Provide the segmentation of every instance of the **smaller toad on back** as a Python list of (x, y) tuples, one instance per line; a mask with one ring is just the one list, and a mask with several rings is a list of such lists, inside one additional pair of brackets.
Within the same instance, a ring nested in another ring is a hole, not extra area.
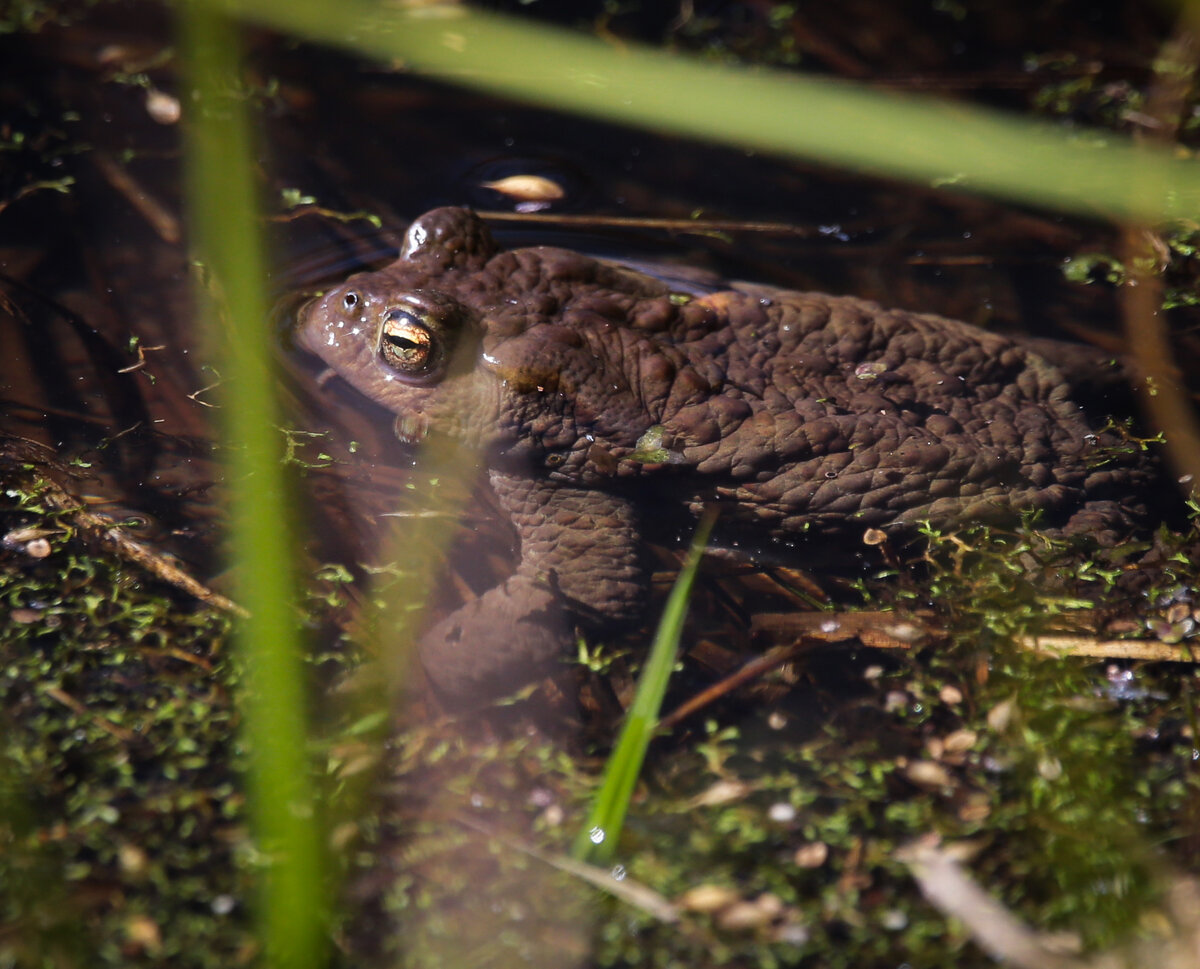
[(1076, 528), (1121, 522), (1131, 497), (1150, 476), (1144, 462), (1088, 423), (1059, 370), (1021, 343), (945, 318), (884, 308), (863, 300), (741, 284), (682, 292), (654, 276), (549, 246), (500, 252), (484, 224), (468, 210), (443, 207), (413, 222), (397, 261), (379, 271), (359, 274), (302, 308), (298, 340), (359, 391), (396, 413), (397, 434), (413, 444), (432, 432), (452, 436), (479, 454), (520, 538), (520, 560), (513, 576), (437, 624), (421, 639), (421, 658), (432, 680), (450, 695), (494, 695), (544, 673), (562, 653), (574, 626), (636, 615), (644, 581), (639, 552), (641, 520), (671, 503), (698, 514), (707, 502), (719, 505), (721, 521), (768, 544), (825, 538), (857, 544), (869, 526), (908, 535), (921, 520), (942, 526), (1042, 509), (1048, 520)]

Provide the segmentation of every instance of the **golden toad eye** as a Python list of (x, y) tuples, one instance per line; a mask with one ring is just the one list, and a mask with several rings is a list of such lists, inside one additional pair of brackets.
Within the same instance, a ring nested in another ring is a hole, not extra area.
[(404, 374), (415, 375), (427, 372), (435, 362), (434, 336), (430, 329), (416, 317), (402, 310), (392, 310), (383, 323), (379, 351), (383, 359), (388, 365)]

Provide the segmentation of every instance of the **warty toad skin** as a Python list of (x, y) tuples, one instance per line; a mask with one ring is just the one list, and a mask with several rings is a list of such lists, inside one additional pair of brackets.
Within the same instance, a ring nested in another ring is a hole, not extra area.
[(941, 527), (1041, 510), (1048, 521), (1081, 531), (1119, 527), (1150, 472), (1137, 449), (1125, 449), (1079, 408), (1061, 371), (1028, 345), (951, 319), (883, 307), (860, 299), (742, 284), (688, 287), (557, 247), (499, 250), (483, 222), (465, 209), (443, 207), (416, 219), (394, 264), (359, 275), (308, 303), (299, 313), (298, 341), (359, 391), (396, 414), (397, 434), (415, 444), (432, 433), (452, 436), (478, 456), (521, 541), (516, 572), (430, 629), (421, 640), (421, 659), (435, 685), (453, 696), (495, 695), (546, 672), (560, 658), (576, 624), (595, 625), (636, 615), (645, 584), (639, 545), (647, 516), (661, 517), (666, 504), (697, 514), (708, 503), (718, 504), (722, 524), (767, 545), (858, 544), (866, 528), (878, 528), (903, 539), (922, 520)]

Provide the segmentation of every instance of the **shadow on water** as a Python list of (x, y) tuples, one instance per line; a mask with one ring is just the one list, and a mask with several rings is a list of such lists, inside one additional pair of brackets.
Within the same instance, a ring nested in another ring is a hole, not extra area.
[[(1124, 635), (1187, 647), (1200, 620), (1188, 526), (1092, 557), (1035, 531), (972, 530), (930, 537), (924, 560), (903, 564), (884, 546), (848, 573), (808, 562), (709, 560), (694, 592), (686, 649), (664, 709), (677, 709), (766, 653), (779, 662), (684, 717), (653, 748), (604, 891), (564, 862), (636, 677), (650, 626), (584, 645), (558, 675), (506, 705), (454, 719), (412, 692), (420, 674), (394, 644), (502, 580), (514, 565), (513, 535), (482, 479), (396, 442), (391, 416), (333, 380), (282, 339), (280, 352), (289, 462), (301, 518), (314, 711), (313, 761), (344, 902), (331, 922), (335, 965), (989, 965), (965, 932), (923, 901), (895, 848), (931, 831), (968, 847), (974, 874), (1024, 918), (1075, 946), (1107, 946), (1130, 931), (1166, 934), (1155, 879), (1197, 868), (1191, 665), (1112, 657), (1049, 659), (1020, 645), (1039, 632), (1107, 642)], [(0, 85), (0, 299), (2, 432), (49, 448), (3, 450), (3, 766), (0, 954), (12, 964), (130, 964), (241, 965), (256, 959), (249, 900), (263, 863), (247, 836), (232, 691), (241, 674), (222, 649), (227, 625), (123, 558), (106, 559), (63, 508), (46, 512), (39, 474), (119, 520), (136, 514), (135, 539), (236, 599), (238, 573), (220, 573), (224, 497), (210, 396), (219, 379), (197, 344), (180, 207), (177, 85), (160, 7), (112, 4), (30, 35), (0, 37), (7, 73)], [(557, 244), (614, 259), (666, 262), (792, 288), (851, 293), (1008, 332), (1085, 340), (1111, 353), (1121, 348), (1113, 227), (576, 118), (453, 88), (257, 30), (244, 67), (264, 138), (262, 170), (276, 296), (315, 292), (392, 258), (411, 218), (439, 204), (466, 204), (506, 213), (531, 204), (494, 186), (531, 174), (562, 191), (534, 202), (545, 222), (494, 221), (502, 246)], [(669, 43), (711, 57), (739, 57), (1049, 113), (1067, 121), (1130, 126), (1166, 28), (1133, 4), (1102, 24), (1080, 5), (1052, 4), (1032, 18), (1007, 10), (911, 13), (863, 0), (788, 18), (782, 4), (684, 4), (669, 18), (596, 9), (591, 29)], [(660, 611), (692, 523), (664, 517), (647, 617)], [(1187, 226), (1172, 230), (1167, 282), (1183, 303), (1196, 272)], [(1185, 305), (1169, 316), (1185, 376), (1195, 376), (1195, 314)], [(602, 221), (645, 216), (671, 221), (671, 230)], [(786, 617), (826, 613), (798, 632)], [(851, 627), (848, 613), (864, 607), (876, 619)], [(16, 808), (36, 790), (36, 812)]]

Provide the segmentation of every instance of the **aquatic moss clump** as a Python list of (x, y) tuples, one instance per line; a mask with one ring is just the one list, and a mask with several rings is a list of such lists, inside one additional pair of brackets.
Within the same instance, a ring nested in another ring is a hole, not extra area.
[(949, 535), (931, 533), (927, 570), (888, 577), (885, 594), (944, 628), (936, 640), (906, 652), (827, 644), (677, 728), (653, 746), (611, 863), (586, 877), (568, 870), (567, 854), (594, 794), (602, 758), (566, 753), (580, 739), (480, 720), (410, 728), (395, 739), (391, 796), (377, 824), (361, 825), (349, 865), (357, 899), (371, 900), (346, 937), (376, 942), (353, 952), (353, 965), (506, 964), (550, 951), (576, 954), (581, 964), (618, 967), (701, 965), (819, 966), (993, 965), (962, 928), (924, 900), (898, 849), (932, 833), (962, 853), (972, 877), (1028, 924), (1083, 950), (1104, 950), (1165, 924), (1158, 898), (1170, 868), (1194, 865), (1185, 850), (1198, 783), (1191, 761), (1190, 695), (1200, 679), (1191, 667), (1043, 656), (1028, 650), (1021, 637), (1086, 621), (1134, 622), (1103, 607), (1118, 589), (1153, 612), (1165, 586), (1195, 590), (1194, 571), (1167, 543), (1149, 570), (1150, 547), (1089, 558), (1071, 543), (1036, 533), (977, 529)]
[(229, 695), (237, 676), (223, 649), (229, 625), (223, 617), (172, 596), (134, 567), (93, 552), (72, 532), (69, 515), (46, 511), (33, 482), (27, 487), (8, 486), (0, 502), (0, 796), (0, 964), (18, 966), (226, 966), (246, 964), (253, 954), (247, 907), (256, 861), (244, 826), (235, 712)]

